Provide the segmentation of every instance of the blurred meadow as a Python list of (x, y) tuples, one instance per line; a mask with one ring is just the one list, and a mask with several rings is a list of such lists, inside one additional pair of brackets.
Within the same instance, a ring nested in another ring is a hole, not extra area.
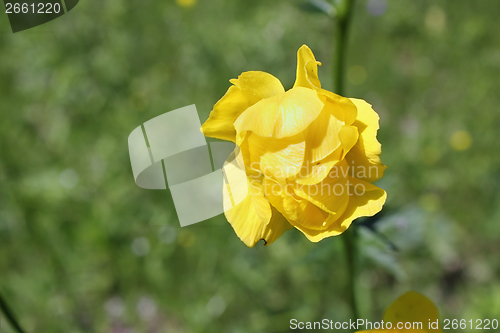
[[(269, 247), (247, 248), (237, 237), (223, 216), (181, 229), (169, 191), (143, 190), (134, 184), (126, 138), (134, 128), (153, 117), (190, 104), (196, 104), (202, 123), (230, 85), (229, 80), (250, 69), (270, 72), (289, 89), (295, 80), (296, 52), (303, 43), (308, 45), (323, 64), (318, 71), (324, 88), (332, 90), (333, 23), (330, 17), (303, 9), (300, 1), (246, 1), (200, 0), (187, 7), (173, 1), (82, 1), (70, 13), (39, 27), (12, 34), (5, 12), (0, 15), (0, 291), (28, 332), (108, 332), (112, 333), (155, 332), (289, 332), (289, 319), (349, 321), (343, 243), (335, 237), (311, 244), (298, 230), (290, 230)], [(379, 139), (383, 146), (382, 162), (390, 167), (378, 184), (388, 192), (388, 203), (372, 228), (360, 228), (360, 273), (357, 285), (362, 318), (380, 322), (384, 309), (405, 291), (416, 290), (432, 299), (440, 311), (441, 319), (500, 319), (500, 178), (500, 36), (498, 27), (499, 1), (358, 0), (355, 8), (348, 53), (347, 96), (366, 99), (381, 116)], [(0, 315), (0, 333), (14, 332)]]

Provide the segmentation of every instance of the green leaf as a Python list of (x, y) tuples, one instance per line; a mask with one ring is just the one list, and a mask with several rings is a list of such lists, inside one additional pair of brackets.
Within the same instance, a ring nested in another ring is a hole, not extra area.
[(335, 16), (336, 11), (333, 5), (330, 3), (324, 0), (310, 0), (306, 2), (299, 5), (304, 10), (313, 13), (321, 13), (326, 14), (331, 17)]
[(22, 329), (14, 315), (12, 311), (0, 293), (0, 312), (3, 312), (7, 320), (15, 330), (15, 331), (19, 333), (23, 333), (26, 332)]

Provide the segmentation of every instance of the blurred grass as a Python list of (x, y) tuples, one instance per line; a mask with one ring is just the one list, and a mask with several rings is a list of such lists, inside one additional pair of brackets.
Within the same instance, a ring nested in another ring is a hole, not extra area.
[[(246, 248), (222, 217), (180, 229), (169, 191), (146, 191), (134, 185), (128, 154), (127, 136), (136, 126), (162, 113), (190, 104), (196, 104), (202, 121), (229, 86), (228, 80), (247, 70), (263, 70), (277, 76), (288, 89), (295, 78), (295, 53), (302, 43), (309, 45), (323, 65), (319, 73), (324, 87), (331, 90), (332, 23), (326, 16), (304, 12), (294, 1), (200, 1), (191, 8), (181, 8), (172, 1), (131, 2), (112, 0), (104, 2), (83, 1), (66, 16), (25, 32), (12, 34), (5, 13), (0, 22), (0, 289), (28, 332), (288, 332), (289, 320), (311, 321), (326, 318), (343, 321), (349, 318), (344, 285), (346, 277), (340, 242), (333, 238), (312, 245), (296, 230), (289, 231), (270, 247)], [(444, 318), (495, 318), (500, 311), (499, 251), (500, 163), (498, 132), (500, 125), (500, 43), (497, 26), (500, 8), (495, 1), (359, 1), (355, 12), (348, 61), (348, 96), (367, 99), (381, 115), (379, 138), (383, 145), (383, 162), (390, 167), (379, 184), (389, 192), (388, 210), (377, 226), (400, 250), (395, 253), (373, 233), (363, 231), (363, 269), (359, 281), (362, 316), (377, 321), (386, 307), (401, 294), (411, 288), (432, 297)], [(11, 332), (2, 320), (1, 332)]]

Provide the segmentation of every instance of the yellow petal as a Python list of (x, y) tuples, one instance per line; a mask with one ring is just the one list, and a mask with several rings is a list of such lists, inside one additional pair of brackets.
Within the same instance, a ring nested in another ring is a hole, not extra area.
[(202, 126), (201, 130), (205, 136), (235, 142), (236, 131), (233, 124), (239, 115), (251, 105), (248, 100), (247, 96), (239, 89), (235, 86), (231, 86), (223, 97), (216, 103), (207, 120)]
[(441, 329), (429, 329), (429, 321), (434, 322), (439, 319), (438, 310), (431, 300), (419, 293), (414, 291), (411, 291), (406, 293), (396, 300), (386, 311), (383, 318), (384, 322), (391, 322), (394, 328), (398, 322), (422, 322), (424, 331), (429, 333), (432, 332), (441, 332)]
[(371, 107), (371, 105), (364, 101), (359, 99), (351, 99), (358, 109), (358, 114), (357, 119), (353, 125), (357, 127), (359, 132), (359, 137), (358, 141), (346, 156), (347, 161), (355, 168), (364, 168), (366, 172), (364, 177), (360, 177), (368, 182), (372, 182), (382, 177), (386, 167), (382, 164), (379, 156), (381, 153), (381, 145), (378, 141), (376, 135), (379, 128), (379, 116)]
[(294, 87), (305, 87), (313, 89), (320, 89), (321, 85), (320, 81), (318, 77), (318, 71), (317, 66), (322, 64), (315, 59), (314, 55), (311, 50), (307, 45), (302, 45), (297, 53), (297, 66), (296, 79)]
[(352, 221), (360, 217), (367, 217), (372, 216), (381, 211), (386, 200), (387, 196), (386, 192), (382, 189), (365, 181), (355, 178), (349, 176), (349, 180), (351, 187), (351, 195), (349, 198), (349, 203), (343, 215), (339, 218), (338, 222), (341, 222), (342, 227), (344, 230), (348, 228)]
[(299, 173), (303, 163), (305, 148), (305, 142), (303, 141), (282, 147), (278, 145), (270, 145), (268, 151), (261, 157), (260, 164), (261, 170), (266, 176), (274, 178), (281, 181), (294, 176)]
[(297, 225), (290, 223), (293, 225), (306, 236), (307, 239), (312, 242), (318, 242), (325, 238), (339, 235), (343, 233), (346, 229), (342, 229), (339, 225), (334, 223), (330, 225), (328, 229), (319, 230), (315, 229), (312, 229), (302, 225)]
[(291, 184), (281, 184), (269, 178), (265, 178), (263, 182), (266, 196), (274, 207), (287, 219), (289, 223), (296, 227), (298, 226), (305, 225), (309, 228), (324, 228), (323, 223), (329, 214), (307, 200), (305, 200), (297, 196), (294, 191), (294, 186)]
[(306, 136), (307, 149), (311, 155), (310, 160), (312, 164), (325, 158), (338, 148), (341, 144), (339, 133), (344, 123), (334, 117), (325, 107), (320, 114), (311, 124), (306, 130), (305, 136)]
[(262, 232), (261, 237), (265, 242), (266, 247), (271, 244), (282, 235), (285, 231), (294, 228), (277, 209), (271, 206), (272, 210), (272, 216), (270, 222)]
[[(227, 219), (240, 239), (249, 247), (253, 247), (259, 240), (263, 240), (268, 244), (273, 242), (285, 231), (291, 228), (288, 222), (277, 212), (272, 209), (268, 201), (264, 196), (262, 187), (258, 181), (248, 181), (249, 191), (247, 197), (234, 207), (229, 209), (225, 208), (225, 215)], [(223, 194), (227, 197), (231, 190), (226, 188)]]
[(249, 192), (249, 188), (247, 178), (249, 178), (249, 173), (244, 163), (242, 151), (237, 146), (226, 160), (222, 168), (224, 185), (223, 188), (223, 207), (225, 212), (237, 205), (247, 197)]
[[(247, 170), (255, 170), (260, 172), (260, 155), (256, 153), (252, 154), (251, 153), (249, 142), (248, 138), (254, 134), (250, 132), (245, 132), (244, 135), (238, 136), (237, 143), (237, 147), (241, 147), (240, 148), (244, 161)], [(257, 146), (255, 150), (259, 149)]]
[(325, 104), (325, 108), (329, 110), (335, 117), (341, 121), (346, 125), (352, 125), (355, 121), (357, 117), (358, 112), (355, 104), (348, 98), (343, 97), (327, 90), (322, 89), (318, 91), (318, 93), (321, 99)]
[(342, 156), (343, 150), (340, 146), (337, 150), (332, 153), (325, 158), (320, 161), (313, 163), (309, 160), (311, 159), (306, 160), (295, 180), (298, 184), (305, 185), (311, 185), (316, 184), (322, 181), (327, 177), (331, 170), (340, 160)]
[(231, 79), (230, 81), (245, 94), (252, 105), (263, 99), (265, 99), (279, 94), (285, 91), (280, 81), (275, 77), (269, 73), (256, 71), (243, 72), (237, 79)]
[(279, 139), (293, 136), (302, 132), (318, 117), (324, 105), (314, 90), (301, 87), (297, 87), (278, 95), (262, 100), (250, 107), (237, 118), (234, 124), (237, 132), (242, 133), (246, 131), (251, 131), (261, 137), (271, 137)]
[(349, 202), (344, 213), (340, 217), (336, 215), (330, 214), (325, 222), (328, 227), (326, 230), (316, 230), (303, 227), (297, 227), (311, 242), (318, 242), (324, 238), (338, 235), (344, 232), (350, 225), (354, 219), (364, 216), (373, 216), (381, 210), (386, 199), (386, 195), (385, 191), (367, 182), (355, 178), (349, 177), (349, 185), (350, 191)]
[(304, 161), (305, 147), (306, 146), (302, 134), (281, 139), (269, 138), (263, 138), (251, 132), (247, 134), (241, 145), (248, 166), (253, 170), (258, 170), (263, 174), (281, 181), (293, 176), (299, 172)]
[[(308, 186), (298, 185), (295, 192), (299, 197), (312, 203), (330, 214), (339, 216), (343, 214), (349, 202), (348, 187), (349, 168), (347, 162), (342, 162), (332, 167), (333, 168), (327, 177), (320, 183)], [(323, 222), (323, 228), (328, 227), (327, 221)], [(331, 219), (328, 219), (330, 223), (335, 222)]]
[(341, 144), (343, 150), (342, 157), (340, 158), (344, 158), (349, 151), (353, 148), (358, 141), (359, 135), (357, 127), (353, 126), (344, 126), (340, 129), (339, 134), (339, 136)]
[(202, 126), (202, 132), (206, 136), (235, 142), (236, 131), (234, 127), (234, 122), (247, 108), (261, 100), (284, 92), (283, 87), (278, 79), (267, 73), (254, 71), (242, 73), (239, 78), (230, 80), (234, 85), (230, 87), (226, 93), (215, 105), (208, 119)]
[(342, 145), (344, 149), (343, 155), (340, 157), (343, 158), (354, 145), (358, 138), (358, 132), (356, 127), (348, 125), (353, 123), (356, 117), (357, 111), (356, 107), (350, 100), (331, 93), (336, 100), (335, 102), (326, 97), (320, 93), (319, 96), (324, 103), (324, 107), (320, 115), (311, 124), (306, 130), (306, 134), (307, 150), (311, 156), (308, 160), (313, 163), (324, 159)]

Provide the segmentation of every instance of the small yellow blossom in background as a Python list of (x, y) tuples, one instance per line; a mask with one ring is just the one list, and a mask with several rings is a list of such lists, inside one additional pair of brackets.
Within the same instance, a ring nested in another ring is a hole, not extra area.
[(322, 89), (317, 73), (319, 64), (308, 46), (304, 45), (299, 49), (296, 81), (292, 89), (285, 91), (280, 81), (269, 73), (256, 71), (244, 72), (236, 79), (229, 80), (233, 84), (215, 105), (208, 119), (201, 127), (206, 136), (235, 142), (242, 156), (246, 177), (225, 173), (228, 178), (238, 177), (241, 187), (248, 186), (248, 195), (232, 209), (230, 188), (224, 188), (225, 215), (239, 237), (247, 246), (252, 247), (261, 239), (269, 244), (276, 240), (285, 231), (294, 227), (302, 232), (310, 241), (317, 242), (325, 238), (343, 233), (355, 218), (366, 216), (371, 216), (379, 212), (386, 200), (386, 192), (370, 183), (382, 178), (385, 167), (380, 160), (381, 146), (376, 137), (380, 118), (367, 102), (359, 99), (349, 99)]
[(420, 206), (426, 211), (435, 213), (439, 210), (441, 202), (440, 197), (434, 193), (427, 193), (420, 197)]
[(365, 68), (364, 67), (359, 65), (355, 65), (355, 66), (350, 67), (347, 74), (347, 77), (350, 83), (354, 85), (359, 85), (365, 82), (367, 77), (367, 73)]
[(432, 5), (427, 11), (424, 22), (427, 29), (432, 33), (438, 35), (443, 33), (446, 27), (446, 20), (447, 22), (446, 14), (440, 6), (436, 5)]
[[(384, 328), (371, 330), (359, 331), (356, 333), (387, 333), (402, 332), (425, 333), (441, 333), (438, 310), (431, 300), (419, 293), (414, 291), (411, 291), (406, 293), (399, 298), (385, 311), (383, 319), (384, 324)], [(390, 323), (392, 329), (387, 329), (387, 323)], [(411, 329), (404, 328), (405, 323)], [(397, 328), (398, 324), (402, 329)], [(417, 324), (421, 322), (421, 326)]]
[(472, 139), (470, 135), (467, 131), (461, 130), (459, 131), (454, 132), (450, 138), (450, 144), (452, 148), (458, 151), (464, 151), (471, 147), (472, 141)]
[(193, 7), (197, 2), (197, 0), (176, 0), (177, 5), (178, 5), (182, 7), (187, 7), (185, 8)]

